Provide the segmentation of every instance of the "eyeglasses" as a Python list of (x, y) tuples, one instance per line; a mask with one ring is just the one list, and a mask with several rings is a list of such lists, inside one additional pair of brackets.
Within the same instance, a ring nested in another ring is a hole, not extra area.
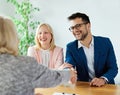
[(78, 29), (83, 25), (88, 23), (82, 23), (80, 24), (76, 24), (76, 25), (69, 28), (69, 29), (72, 33), (74, 30), (75, 29), (73, 28)]

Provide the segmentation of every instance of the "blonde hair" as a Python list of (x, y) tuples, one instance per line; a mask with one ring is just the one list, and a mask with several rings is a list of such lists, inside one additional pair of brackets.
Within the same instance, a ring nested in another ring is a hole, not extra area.
[(16, 56), (17, 54), (18, 56), (18, 38), (15, 25), (14, 24), (12, 20), (8, 18), (1, 16), (0, 17), (0, 54), (8, 53)]
[(48, 30), (51, 34), (51, 39), (52, 37), (50, 44), (50, 49), (48, 50), (54, 50), (55, 46), (56, 47), (54, 42), (54, 38), (53, 31), (50, 25), (45, 23), (38, 25), (36, 32), (35, 38), (36, 48), (36, 49), (40, 50), (38, 49), (41, 49), (41, 45), (39, 41), (37, 36), (38, 34), (39, 29), (43, 26), (46, 26)]

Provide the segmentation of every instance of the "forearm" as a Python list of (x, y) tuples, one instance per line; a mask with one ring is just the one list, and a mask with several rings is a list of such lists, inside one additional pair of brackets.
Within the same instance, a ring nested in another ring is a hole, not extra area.
[(39, 76), (38, 74), (37, 77), (34, 82), (35, 82), (35, 85), (33, 86), (41, 87), (45, 87), (45, 88), (49, 87), (53, 87), (58, 85), (61, 84), (62, 84), (69, 81), (70, 79), (70, 71), (64, 70), (65, 71), (60, 71), (56, 70), (58, 71), (54, 70), (50, 70), (46, 68), (43, 66), (42, 67), (43, 70), (44, 68), (43, 72), (38, 72)]

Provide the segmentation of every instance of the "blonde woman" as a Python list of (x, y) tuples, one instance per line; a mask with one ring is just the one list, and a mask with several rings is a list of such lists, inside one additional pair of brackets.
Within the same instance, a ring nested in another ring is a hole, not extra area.
[[(51, 69), (55, 69), (60, 68), (60, 65), (61, 67), (64, 61), (63, 50), (64, 49), (55, 45), (54, 40), (53, 31), (50, 25), (45, 23), (42, 24), (40, 24), (37, 29), (36, 31), (35, 40), (36, 45), (34, 46), (29, 47), (28, 50), (28, 54), (26, 55), (34, 57), (38, 62), (39, 63), (44, 65), (45, 66), (50, 68)], [(68, 66), (71, 64), (67, 65)]]
[[(71, 80), (72, 84), (76, 82), (76, 72), (73, 70), (60, 70), (62, 71), (51, 70), (46, 67), (42, 65), (37, 63), (37, 61), (33, 58), (26, 56), (18, 56), (18, 39), (16, 29), (14, 23), (8, 18), (1, 16), (0, 17), (0, 95), (34, 95), (34, 88), (41, 87), (52, 87), (58, 85), (62, 83), (66, 83), (67, 81)], [(40, 95), (42, 94), (37, 94)]]

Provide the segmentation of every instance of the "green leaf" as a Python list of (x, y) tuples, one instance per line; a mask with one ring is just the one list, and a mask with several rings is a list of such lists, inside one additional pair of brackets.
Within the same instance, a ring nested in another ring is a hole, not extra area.
[(34, 42), (35, 32), (33, 31), (36, 31), (36, 27), (41, 23), (37, 21), (35, 21), (32, 19), (34, 16), (32, 14), (37, 11), (38, 13), (39, 9), (40, 8), (34, 7), (33, 6), (29, 0), (24, 0), (20, 2), (17, 0), (6, 0), (7, 2), (12, 4), (15, 8), (15, 13), (17, 14), (13, 17), (11, 17), (16, 25), (18, 33), (19, 39), (20, 37), (19, 50), (19, 54), (22, 55), (26, 55), (27, 53), (27, 51), (28, 47), (35, 44)]

